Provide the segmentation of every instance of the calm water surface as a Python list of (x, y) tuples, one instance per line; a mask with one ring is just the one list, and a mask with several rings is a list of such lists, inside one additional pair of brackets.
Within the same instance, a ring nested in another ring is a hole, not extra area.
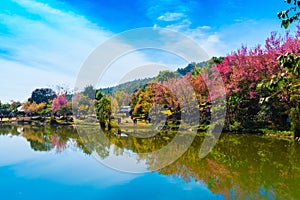
[[(274, 138), (268, 138), (252, 135), (229, 135), (223, 134), (217, 144), (207, 157), (199, 159), (199, 151), (203, 138), (197, 136), (189, 149), (177, 160), (171, 164), (157, 171), (137, 174), (127, 173), (114, 170), (102, 164), (91, 155), (96, 154), (103, 160), (124, 160), (125, 152), (140, 153), (152, 151), (166, 145), (171, 139), (166, 136), (159, 138), (138, 139), (134, 137), (123, 137), (108, 133), (106, 139), (102, 138), (91, 132), (84, 137), (79, 137), (74, 127), (42, 127), (20, 126), (5, 126), (1, 125), (0, 132), (0, 199), (135, 199), (262, 199), (300, 199), (300, 146), (298, 142)], [(151, 169), (155, 168), (156, 160), (148, 157), (133, 157), (137, 163), (134, 167)]]

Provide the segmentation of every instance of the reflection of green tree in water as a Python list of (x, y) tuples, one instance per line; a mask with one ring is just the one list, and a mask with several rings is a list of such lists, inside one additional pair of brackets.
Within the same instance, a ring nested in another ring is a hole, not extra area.
[[(161, 131), (157, 134), (155, 135), (150, 131), (148, 129), (144, 130), (139, 130), (140, 132), (145, 131), (146, 133), (140, 135), (154, 135), (153, 137), (145, 138), (143, 138), (135, 137), (137, 133), (128, 131), (129, 136), (128, 137), (116, 136), (114, 132), (113, 131), (107, 132), (106, 131), (106, 135), (110, 141), (118, 147), (123, 149), (127, 149), (131, 150), (135, 153), (147, 153), (156, 151), (167, 145), (173, 138), (176, 134), (176, 132), (174, 131)], [(130, 136), (130, 134), (134, 135), (135, 136)]]
[(103, 159), (107, 157), (109, 154), (109, 149), (111, 144), (109, 140), (102, 134), (97, 126), (93, 127), (80, 127), (80, 126), (76, 128), (79, 131), (80, 135), (80, 144), (83, 144), (85, 149), (91, 154), (92, 152), (96, 152), (99, 156), (99, 157)]
[(290, 149), (293, 151), (299, 151), (300, 147), (298, 143), (275, 139), (266, 139), (254, 136), (236, 135), (222, 137), (211, 153), (205, 159), (200, 159), (198, 155), (203, 138), (197, 137), (192, 145), (186, 153), (179, 159), (170, 165), (160, 170), (162, 174), (179, 176), (189, 182), (192, 178), (198, 181), (203, 181), (208, 184), (209, 188), (214, 192), (224, 194), (229, 199), (235, 198), (240, 199), (260, 199), (268, 197), (283, 199), (299, 199), (300, 193), (297, 187), (297, 183), (300, 179), (299, 171), (300, 160), (295, 154), (282, 148)]
[[(300, 199), (300, 191), (298, 187), (300, 180), (300, 158), (298, 154), (300, 147), (299, 143), (292, 141), (249, 135), (223, 135), (208, 156), (202, 159), (198, 156), (203, 141), (203, 137), (197, 136), (192, 144), (189, 148), (180, 158), (169, 165), (158, 171), (162, 174), (182, 177), (187, 182), (192, 181), (202, 181), (215, 193), (223, 193), (226, 199), (275, 199)], [(118, 155), (122, 155), (125, 149), (130, 150), (138, 154), (140, 160), (144, 160), (150, 169), (155, 169), (164, 158), (155, 158), (142, 153), (149, 153), (162, 148), (172, 140), (176, 132), (162, 132), (152, 137), (148, 138), (125, 137), (115, 134), (111, 131), (104, 134), (100, 133), (98, 129), (92, 127), (79, 129), (80, 133), (80, 138), (73, 127), (45, 127), (41, 128), (26, 126), (19, 127), (13, 126), (1, 126), (1, 135), (21, 135), (29, 141), (33, 149), (39, 151), (48, 151), (54, 148), (52, 141), (53, 137), (58, 137), (61, 144), (67, 144), (69, 140), (76, 141), (76, 146), (84, 151), (87, 155), (95, 152), (103, 159), (107, 157), (111, 153)], [(163, 155), (166, 158), (179, 149), (175, 146), (170, 150), (170, 154)], [(111, 144), (115, 144), (115, 152), (110, 152)], [(129, 129), (127, 133), (131, 133)]]
[[(272, 199), (276, 198), (283, 199), (300, 199), (300, 193), (297, 187), (300, 177), (300, 158), (296, 155), (300, 150), (300, 145), (293, 141), (289, 141), (271, 138), (264, 138), (259, 136), (247, 135), (224, 135), (217, 144), (208, 156), (203, 159), (199, 157), (200, 148), (204, 138), (197, 136), (193, 143), (185, 153), (177, 160), (171, 164), (159, 170), (159, 173), (167, 175), (178, 176), (187, 181), (204, 181), (213, 192), (224, 194), (226, 198), (237, 199), (263, 199), (267, 198)], [(123, 137), (116, 135), (111, 132), (107, 132), (106, 134), (110, 141), (119, 148), (113, 153), (118, 154), (122, 154), (124, 149), (129, 149), (138, 154), (140, 160), (145, 160), (150, 170), (154, 169), (163, 162), (164, 157), (157, 158), (142, 153), (148, 153), (153, 152), (162, 148), (170, 142), (176, 133), (168, 132), (164, 132), (150, 138)], [(165, 155), (165, 159), (178, 150), (175, 146)]]
[(20, 135), (20, 131), (19, 133), (18, 130), (16, 126), (10, 126), (4, 125), (0, 125), (0, 129), (1, 129), (0, 135), (9, 135), (7, 134), (16, 135)]
[(74, 127), (59, 127), (45, 126), (41, 127), (33, 126), (11, 126), (5, 125), (7, 126), (1, 126), (1, 131), (0, 135), (21, 135), (29, 142), (32, 149), (36, 151), (49, 151), (56, 147), (57, 152), (60, 152), (64, 150), (68, 141), (74, 141), (78, 147), (84, 151), (84, 153), (89, 154), (89, 153), (83, 144), (76, 131)]
[(46, 143), (44, 142), (42, 143), (38, 141), (28, 139), (30, 140), (28, 140), (30, 143), (30, 145), (33, 150), (38, 151), (50, 151), (52, 148), (51, 143)]

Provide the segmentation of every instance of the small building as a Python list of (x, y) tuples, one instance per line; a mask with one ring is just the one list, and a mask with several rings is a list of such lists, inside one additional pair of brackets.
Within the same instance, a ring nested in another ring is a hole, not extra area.
[(24, 110), (23, 106), (19, 106), (17, 109), (18, 112), (17, 115), (21, 115), (25, 116), (25, 108)]
[(127, 117), (128, 115), (129, 117), (131, 108), (130, 106), (125, 106), (121, 107), (121, 109), (119, 111), (119, 113), (125, 113)]

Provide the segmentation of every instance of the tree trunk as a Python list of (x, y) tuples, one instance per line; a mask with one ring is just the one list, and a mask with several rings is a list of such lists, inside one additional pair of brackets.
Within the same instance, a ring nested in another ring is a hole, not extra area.
[(100, 127), (103, 131), (106, 127), (105, 122), (101, 122), (100, 120)]
[(292, 108), (290, 115), (291, 117), (291, 126), (292, 130), (294, 133), (294, 138), (297, 139), (295, 138), (300, 138), (300, 112), (299, 105), (297, 105), (296, 108)]

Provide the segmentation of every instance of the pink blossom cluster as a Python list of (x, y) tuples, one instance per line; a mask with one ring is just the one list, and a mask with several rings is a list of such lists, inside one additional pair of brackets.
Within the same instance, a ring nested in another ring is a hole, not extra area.
[(68, 104), (68, 102), (65, 95), (58, 95), (57, 97), (53, 99), (52, 104), (52, 110), (54, 113), (58, 111), (61, 106), (64, 105)]

